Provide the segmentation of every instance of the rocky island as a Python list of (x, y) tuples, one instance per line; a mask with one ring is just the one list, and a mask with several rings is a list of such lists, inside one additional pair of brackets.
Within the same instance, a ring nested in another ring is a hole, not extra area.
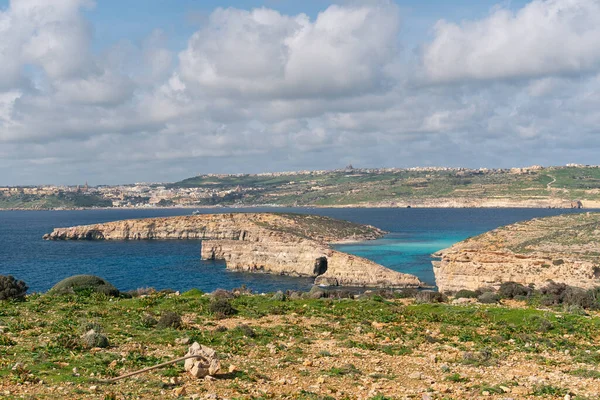
[(329, 246), (337, 242), (370, 240), (382, 237), (386, 232), (374, 227), (313, 215), (264, 213), (228, 213), (129, 220), (57, 229), (43, 237), (47, 240), (114, 240), (189, 239), (202, 240), (201, 255), (203, 259), (225, 260), (228, 269), (237, 271), (266, 273), (292, 276), (315, 277), (315, 284), (332, 286), (384, 287), (389, 288), (420, 287), (425, 286), (417, 277), (393, 271), (364, 258), (336, 251)]
[(437, 260), (433, 262), (436, 283), (440, 291), (475, 290), (482, 287), (491, 287), (498, 288), (501, 283), (510, 281), (539, 288), (552, 281), (582, 288), (592, 288), (600, 285), (600, 213), (587, 213), (566, 215), (530, 220), (495, 229), (479, 236), (465, 240), (435, 254)]

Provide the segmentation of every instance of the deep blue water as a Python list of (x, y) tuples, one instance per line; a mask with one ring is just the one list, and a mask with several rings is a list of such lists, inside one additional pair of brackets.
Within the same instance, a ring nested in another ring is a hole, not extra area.
[[(92, 274), (102, 276), (123, 291), (142, 287), (169, 288), (182, 291), (197, 288), (207, 292), (218, 288), (231, 289), (244, 284), (256, 291), (263, 292), (292, 289), (307, 290), (312, 284), (311, 279), (231, 272), (226, 270), (223, 262), (201, 261), (199, 241), (55, 242), (41, 240), (43, 235), (55, 228), (125, 219), (190, 214), (192, 210), (172, 209), (153, 209), (147, 210), (26, 211), (0, 211), (0, 275), (12, 275), (25, 281), (32, 291), (45, 291), (63, 278), (77, 274)], [(545, 209), (281, 209), (257, 209), (250, 211), (288, 211), (317, 214), (376, 226), (392, 233), (382, 239), (363, 243), (337, 246), (341, 250), (365, 257), (395, 270), (417, 275), (427, 283), (434, 284), (430, 254), (461, 240), (500, 226), (527, 219), (577, 211)], [(244, 210), (219, 208), (202, 212), (241, 212)]]

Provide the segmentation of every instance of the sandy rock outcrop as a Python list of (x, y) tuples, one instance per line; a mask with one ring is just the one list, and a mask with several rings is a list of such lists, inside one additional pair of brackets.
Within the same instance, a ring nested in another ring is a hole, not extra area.
[(433, 262), (436, 283), (440, 291), (455, 291), (463, 289), (475, 290), (481, 287), (499, 287), (501, 283), (512, 281), (526, 285), (533, 284), (537, 288), (545, 286), (550, 281), (583, 288), (592, 288), (600, 285), (600, 213), (587, 213), (565, 215), (526, 221), (493, 230), (477, 237), (465, 240), (435, 254), (437, 260)]
[(43, 237), (47, 240), (137, 240), (160, 239), (193, 239), (202, 240), (201, 255), (203, 259), (225, 260), (228, 269), (237, 271), (258, 272), (282, 275), (312, 277), (316, 278), (315, 284), (335, 286), (384, 287), (396, 288), (425, 286), (416, 276), (393, 271), (364, 258), (343, 253), (332, 249), (328, 244), (336, 242), (377, 239), (386, 233), (377, 228), (313, 215), (258, 213), (237, 213), (233, 214), (210, 214), (193, 216), (141, 219), (56, 229)]

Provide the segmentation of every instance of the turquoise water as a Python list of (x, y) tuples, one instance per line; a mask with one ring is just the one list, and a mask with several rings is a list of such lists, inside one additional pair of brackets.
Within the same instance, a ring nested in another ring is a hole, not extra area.
[(431, 285), (435, 284), (430, 255), (435, 252), (448, 247), (466, 238), (465, 234), (444, 232), (443, 236), (432, 232), (414, 232), (410, 234), (392, 233), (384, 238), (373, 241), (346, 245), (336, 245), (336, 249), (370, 259), (389, 268), (418, 276), (425, 282)]
[[(294, 289), (307, 291), (312, 285), (312, 280), (307, 278), (293, 278), (270, 275), (242, 273), (227, 271), (223, 262), (206, 261), (200, 260), (200, 241), (191, 241), (51, 242), (42, 240), (42, 236), (56, 228), (126, 219), (190, 214), (192, 210), (172, 209), (136, 210), (36, 211), (0, 211), (0, 275), (12, 275), (25, 281), (32, 291), (46, 291), (63, 278), (77, 274), (92, 274), (102, 276), (123, 291), (149, 286), (161, 289), (187, 290), (197, 288), (207, 292), (219, 288), (230, 289), (245, 285), (258, 292)], [(468, 237), (517, 221), (575, 211), (539, 209), (284, 209), (257, 209), (251, 212), (266, 211), (309, 213), (373, 225), (390, 232), (385, 238), (364, 243), (336, 246), (340, 250), (365, 257), (397, 271), (413, 274), (430, 284), (434, 284), (430, 254)], [(240, 212), (244, 210), (219, 208), (201, 210), (205, 213)]]

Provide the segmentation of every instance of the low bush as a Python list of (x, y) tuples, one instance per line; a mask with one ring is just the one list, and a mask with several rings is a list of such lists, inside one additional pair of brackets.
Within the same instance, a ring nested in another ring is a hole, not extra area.
[(237, 331), (238, 330), (245, 336), (249, 338), (255, 338), (257, 335), (255, 331), (249, 326), (245, 324), (241, 324), (236, 327)]
[(308, 291), (307, 297), (311, 299), (318, 299), (327, 297), (327, 293), (323, 290), (317, 286), (313, 286), (309, 292)]
[(427, 291), (422, 291), (418, 292), (415, 298), (416, 303), (424, 304), (425, 303), (442, 303), (447, 301), (447, 297), (439, 292), (430, 291), (426, 290)]
[(155, 326), (159, 323), (158, 322), (151, 314), (144, 314), (141, 318), (141, 325), (147, 328), (150, 328)]
[(595, 290), (586, 290), (578, 288), (573, 287), (569, 287), (565, 290), (562, 302), (562, 304), (568, 307), (579, 307), (583, 309), (598, 309), (600, 305), (598, 296), (598, 292)]
[(60, 347), (66, 349), (72, 350), (76, 350), (81, 348), (82, 342), (79, 337), (70, 334), (64, 333), (60, 333), (56, 338), (53, 343), (54, 346)]
[(563, 283), (556, 283), (551, 281), (548, 285), (540, 289), (540, 293), (542, 297), (541, 302), (544, 305), (556, 305), (561, 304), (564, 297), (564, 294), (567, 289), (567, 285)]
[(211, 297), (216, 300), (223, 299), (232, 299), (235, 297), (232, 292), (222, 289), (217, 289), (211, 293)]
[(105, 348), (109, 346), (109, 342), (107, 337), (100, 333), (93, 331), (95, 330), (91, 330), (86, 333), (81, 337), (82, 343), (85, 348)]
[(286, 296), (282, 291), (278, 291), (272, 296), (271, 300), (280, 301), (285, 301), (287, 297)]
[(218, 299), (213, 301), (209, 305), (209, 311), (213, 314), (219, 317), (230, 316), (236, 314), (237, 310), (233, 307), (229, 301), (225, 299)]
[(477, 298), (480, 303), (485, 304), (491, 304), (498, 303), (500, 300), (500, 296), (495, 293), (490, 292), (486, 292), (482, 294)]
[(117, 297), (121, 293), (114, 286), (105, 280), (99, 277), (91, 275), (77, 275), (65, 279), (59, 282), (51, 288), (48, 294), (55, 295), (60, 295), (82, 293), (101, 293), (110, 296)]
[(485, 348), (478, 351), (472, 352), (474, 351), (465, 352), (463, 355), (462, 363), (466, 365), (483, 366), (489, 366), (495, 364), (496, 358), (493, 352), (489, 349)]
[(549, 306), (562, 305), (567, 308), (572, 307), (575, 309), (579, 308), (584, 309), (600, 309), (600, 289), (585, 290), (577, 287), (571, 287), (563, 283), (550, 282), (548, 285), (540, 290), (540, 302), (542, 305)]
[(12, 276), (0, 276), (0, 300), (20, 300), (24, 299), (27, 291), (28, 287), (25, 282), (21, 280), (17, 280)]
[(181, 328), (182, 324), (182, 320), (180, 316), (175, 312), (167, 311), (162, 314), (155, 327), (162, 329), (169, 328), (177, 329)]
[(355, 294), (348, 290), (335, 290), (330, 293), (330, 298), (339, 299), (353, 299)]
[(95, 330), (94, 331), (99, 333), (103, 332), (103, 328), (99, 323), (94, 321), (95, 322), (87, 322), (83, 327), (83, 333), (88, 332), (91, 330)]
[(157, 293), (156, 289), (151, 287), (142, 287), (137, 289), (126, 292), (126, 294), (130, 295), (132, 297), (137, 297), (151, 295)]
[(528, 296), (532, 293), (532, 289), (530, 288), (515, 282), (505, 282), (500, 285), (498, 292), (498, 295), (502, 298), (509, 299), (513, 299), (518, 296)]
[(482, 294), (480, 291), (477, 291), (465, 290), (464, 289), (459, 291), (453, 296), (457, 299), (462, 298), (475, 298), (475, 299)]
[(548, 332), (549, 331), (554, 327), (551, 321), (548, 320), (548, 319), (538, 315), (533, 315), (535, 316), (530, 317), (528, 321), (528, 325), (534, 328), (537, 332), (544, 333)]
[(395, 292), (395, 297), (400, 299), (405, 298), (415, 298), (418, 293), (419, 293), (418, 289), (412, 288), (405, 288)]

